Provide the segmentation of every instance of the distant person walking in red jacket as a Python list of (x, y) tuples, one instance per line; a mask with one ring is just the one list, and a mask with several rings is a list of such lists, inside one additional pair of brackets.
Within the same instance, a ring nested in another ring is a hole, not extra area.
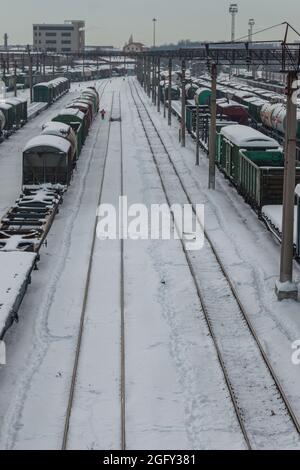
[(103, 121), (105, 118), (106, 112), (103, 108), (100, 112), (102, 119)]

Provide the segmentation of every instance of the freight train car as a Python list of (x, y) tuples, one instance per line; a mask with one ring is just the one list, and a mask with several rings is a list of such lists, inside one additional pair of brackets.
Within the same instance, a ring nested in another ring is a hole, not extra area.
[(240, 162), (240, 149), (251, 150), (260, 150), (279, 149), (279, 144), (275, 140), (248, 126), (235, 125), (233, 126), (226, 126), (221, 129), (220, 155), (218, 159), (220, 163), (221, 168), (227, 177), (237, 186), (239, 182)]
[(55, 79), (48, 82), (39, 83), (33, 86), (33, 98), (35, 102), (45, 102), (49, 105), (56, 101), (58, 99), (64, 94), (68, 92), (70, 88), (70, 82), (66, 77), (62, 77)]
[(75, 133), (77, 137), (78, 152), (80, 153), (82, 146), (84, 143), (88, 130), (87, 126), (86, 128), (85, 115), (78, 109), (67, 108), (61, 111), (60, 111), (58, 115), (53, 118), (51, 121), (64, 123), (71, 126)]
[(59, 184), (67, 186), (70, 184), (74, 163), (74, 154), (70, 142), (66, 139), (61, 137), (50, 135), (41, 135), (30, 140), (24, 149), (23, 154), (23, 185), (39, 185), (47, 183), (55, 184)]
[[(238, 188), (246, 201), (259, 212), (264, 205), (278, 205), (282, 204), (283, 196), (284, 162), (284, 156), (282, 152), (277, 150), (273, 151), (244, 150), (240, 150), (239, 154), (240, 162), (240, 169), (238, 181)], [(300, 183), (300, 164), (298, 163), (296, 167), (296, 184)]]
[(194, 97), (196, 105), (198, 101), (198, 104), (201, 106), (210, 104), (211, 96), (211, 90), (207, 88), (198, 88), (195, 93)]
[(52, 135), (64, 138), (70, 142), (72, 150), (72, 157), (74, 163), (77, 160), (78, 156), (77, 138), (74, 131), (71, 126), (62, 123), (56, 122), (48, 122), (43, 125), (42, 131), (41, 135)]

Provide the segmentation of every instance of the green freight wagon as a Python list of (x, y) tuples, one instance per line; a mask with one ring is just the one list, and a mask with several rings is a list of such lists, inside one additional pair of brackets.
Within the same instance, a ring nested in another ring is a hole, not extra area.
[(227, 177), (236, 185), (238, 185), (239, 172), (240, 154), (240, 149), (251, 150), (257, 150), (278, 149), (279, 145), (275, 140), (250, 127), (237, 124), (238, 125), (227, 126), (222, 128), (220, 133), (221, 137), (220, 165)]
[[(240, 150), (240, 163), (238, 187), (245, 200), (257, 210), (260, 211), (263, 206), (268, 205), (278, 205), (282, 204), (283, 200), (284, 161), (284, 156), (282, 151), (276, 151)], [(296, 184), (300, 184), (300, 164), (297, 162), (296, 171)]]
[(90, 106), (86, 103), (78, 101), (73, 101), (75, 102), (72, 102), (66, 106), (66, 109), (72, 109), (81, 111), (84, 115), (84, 122), (85, 136), (87, 136), (88, 131), (92, 123), (93, 118), (93, 114)]
[(249, 114), (256, 122), (260, 122), (261, 120), (261, 116), (260, 118), (262, 106), (265, 104), (265, 101), (260, 99), (261, 98), (253, 97), (251, 98), (247, 98), (243, 100), (243, 103), (248, 106), (249, 110)]
[(52, 119), (52, 121), (57, 122), (61, 122), (70, 125), (75, 132), (77, 138), (78, 154), (80, 154), (86, 136), (85, 123), (85, 116), (79, 109), (65, 109), (60, 112), (57, 116)]
[(33, 90), (33, 101), (36, 102), (43, 102), (48, 103), (49, 106), (53, 101), (54, 99), (53, 91), (53, 87), (50, 82), (45, 82), (34, 85)]
[(70, 184), (73, 168), (73, 158), (71, 146), (69, 141), (61, 137), (50, 135), (41, 135), (30, 140), (24, 149), (23, 154), (23, 185), (42, 184), (46, 183), (68, 185)]
[(220, 165), (221, 153), (221, 129), (224, 127), (234, 125), (238, 125), (236, 122), (232, 121), (221, 120), (217, 120), (216, 123), (216, 145), (215, 160), (218, 165)]
[(22, 101), (17, 98), (13, 97), (14, 98), (9, 98), (4, 101), (8, 104), (12, 106), (14, 111), (14, 127), (17, 128), (21, 127), (23, 121), (24, 113), (23, 105)]
[(68, 79), (64, 77), (60, 77), (50, 81), (36, 84), (33, 88), (33, 100), (36, 102), (45, 102), (49, 105), (51, 104), (59, 98), (64, 94), (68, 92), (70, 88), (70, 83)]

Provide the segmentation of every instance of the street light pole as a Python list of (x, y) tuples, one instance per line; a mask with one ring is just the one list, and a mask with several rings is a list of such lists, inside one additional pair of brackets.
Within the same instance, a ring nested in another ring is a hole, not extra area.
[(152, 22), (153, 20), (153, 48), (157, 47), (156, 46), (156, 25), (157, 19), (155, 18), (153, 18)]

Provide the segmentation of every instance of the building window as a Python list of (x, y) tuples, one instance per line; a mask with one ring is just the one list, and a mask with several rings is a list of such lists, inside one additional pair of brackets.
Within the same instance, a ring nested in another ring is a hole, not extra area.
[(45, 31), (73, 31), (74, 29), (74, 27), (72, 26), (63, 26), (57, 25), (52, 26), (48, 25), (40, 25), (39, 28), (40, 30)]
[(69, 40), (62, 40), (62, 44), (71, 44), (71, 41)]
[(53, 36), (52, 37), (57, 35), (57, 33), (55, 32), (46, 32), (45, 35), (49, 37), (49, 36)]
[(71, 33), (62, 32), (61, 35), (63, 37), (71, 37)]
[(71, 48), (62, 48), (62, 52), (71, 52)]
[(46, 44), (56, 44), (57, 41), (55, 40), (46, 40)]

